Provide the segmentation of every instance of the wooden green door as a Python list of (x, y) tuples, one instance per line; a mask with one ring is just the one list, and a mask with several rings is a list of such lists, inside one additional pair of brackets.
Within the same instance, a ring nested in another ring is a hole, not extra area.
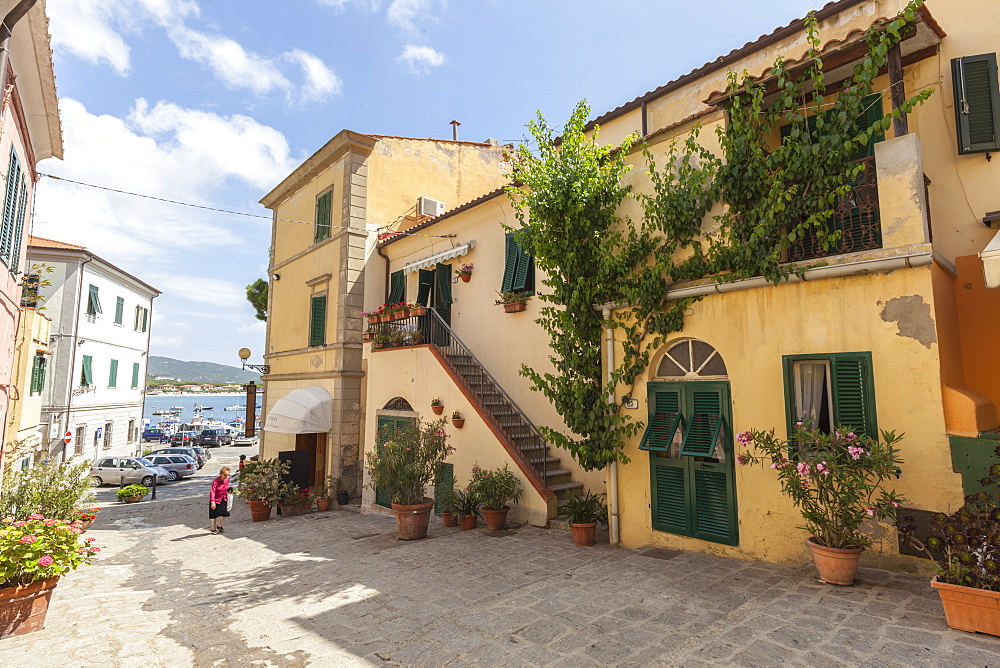
[[(388, 416), (378, 416), (377, 421), (377, 449), (380, 449), (384, 439), (379, 437), (385, 433), (385, 430), (390, 430), (398, 428), (402, 428), (415, 421), (415, 418), (408, 417)], [(380, 489), (376, 488), (375, 493), (375, 504), (381, 506), (391, 509), (391, 499), (388, 493)]]
[(649, 452), (650, 460), (652, 525), (654, 529), (730, 545), (738, 544), (733, 442), (731, 428), (731, 403), (728, 382), (692, 381), (649, 383), (649, 424), (640, 448)]

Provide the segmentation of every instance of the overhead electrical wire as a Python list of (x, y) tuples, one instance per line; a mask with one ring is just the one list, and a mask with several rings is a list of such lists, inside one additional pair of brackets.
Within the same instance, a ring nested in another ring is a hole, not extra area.
[[(296, 223), (314, 226), (315, 222), (288, 219), (236, 211), (154, 196), (84, 182), (45, 173), (39, 173), (40, 176), (88, 187), (126, 195), (215, 212), (273, 221)], [(407, 232), (395, 232), (394, 234), (402, 236), (420, 236), (440, 238), (454, 238), (454, 234), (439, 235)], [(358, 229), (345, 226), (330, 225), (329, 229)]]

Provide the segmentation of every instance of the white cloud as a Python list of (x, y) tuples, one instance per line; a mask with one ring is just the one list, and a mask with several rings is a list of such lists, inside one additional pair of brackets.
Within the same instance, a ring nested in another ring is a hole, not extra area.
[(415, 33), (419, 30), (417, 23), (433, 19), (432, 8), (437, 2), (433, 0), (393, 0), (386, 12), (387, 21), (408, 33)]
[(121, 35), (110, 26), (114, 9), (111, 4), (101, 3), (82, 3), (71, 0), (50, 0), (48, 7), (53, 48), (56, 52), (65, 51), (73, 54), (92, 64), (106, 63), (118, 74), (124, 76), (130, 71), (130, 48)]
[(377, 11), (380, 6), (379, 0), (316, 0), (322, 5), (332, 7), (340, 12), (348, 5), (354, 5), (372, 11)]
[(430, 71), (430, 69), (442, 65), (445, 61), (444, 55), (430, 47), (426, 46), (407, 44), (402, 53), (396, 61), (405, 63), (410, 71), (414, 73), (425, 73)]
[(239, 44), (233, 40), (219, 36), (212, 36), (186, 28), (175, 28), (169, 35), (182, 57), (199, 62), (209, 67), (218, 78), (232, 88), (248, 88), (259, 94), (267, 93), (275, 89), (287, 91), (291, 88), (291, 82), (279, 72), (272, 62), (248, 52)]
[(342, 81), (320, 58), (299, 49), (295, 49), (284, 55), (290, 60), (297, 63), (303, 71), (305, 82), (302, 89), (302, 97), (304, 101), (321, 100), (329, 96), (338, 94), (342, 86)]
[[(169, 285), (169, 294), (174, 298), (178, 298), (207, 305), (227, 308), (244, 303), (246, 300), (244, 287), (230, 281), (202, 276), (187, 275), (175, 272), (163, 274), (153, 272), (146, 275), (153, 281), (158, 280), (165, 285)], [(191, 313), (189, 310), (188, 315), (204, 316), (203, 314)]]

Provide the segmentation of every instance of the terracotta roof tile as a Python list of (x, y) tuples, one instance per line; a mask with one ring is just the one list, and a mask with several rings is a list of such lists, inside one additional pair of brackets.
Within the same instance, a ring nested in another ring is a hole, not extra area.
[(28, 239), (28, 245), (32, 247), (74, 250), (86, 250), (86, 247), (59, 241), (38, 237), (39, 236), (30, 235)]

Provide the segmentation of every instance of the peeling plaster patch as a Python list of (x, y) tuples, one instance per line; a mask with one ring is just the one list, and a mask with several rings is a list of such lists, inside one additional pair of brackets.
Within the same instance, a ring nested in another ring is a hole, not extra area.
[(896, 322), (898, 329), (897, 335), (914, 339), (929, 349), (932, 343), (936, 343), (936, 333), (935, 324), (931, 316), (929, 304), (925, 303), (921, 295), (898, 297), (888, 300), (881, 312), (881, 317), (884, 322)]

